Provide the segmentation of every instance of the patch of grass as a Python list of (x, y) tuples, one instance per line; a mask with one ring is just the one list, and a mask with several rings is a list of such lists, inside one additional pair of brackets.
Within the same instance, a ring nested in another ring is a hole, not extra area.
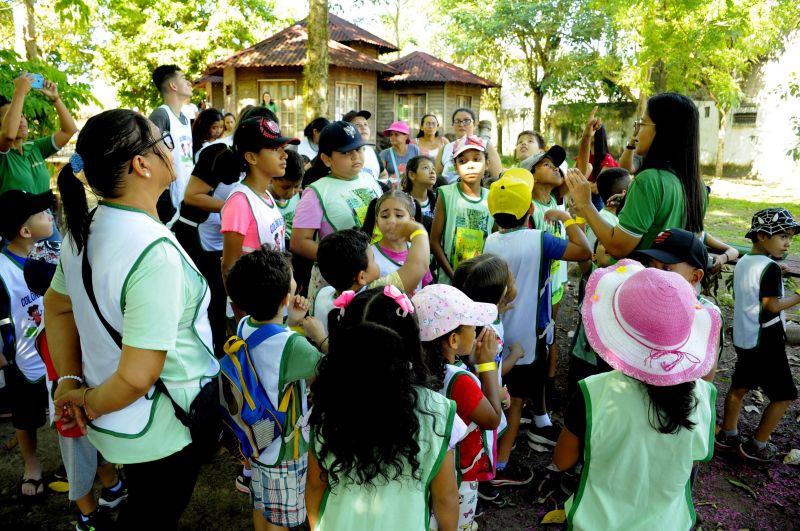
[[(795, 216), (800, 216), (800, 203), (789, 203), (779, 204), (763, 202), (755, 202), (744, 200), (715, 197), (712, 193), (705, 219), (705, 229), (716, 237), (731, 245), (750, 247), (750, 243), (744, 236), (750, 226), (753, 214), (759, 210), (772, 207), (780, 206), (787, 209)], [(790, 248), (790, 254), (796, 255), (800, 254), (800, 237), (795, 237)]]

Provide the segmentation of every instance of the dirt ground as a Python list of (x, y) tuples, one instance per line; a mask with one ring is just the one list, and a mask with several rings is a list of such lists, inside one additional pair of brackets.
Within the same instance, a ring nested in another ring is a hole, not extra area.
[[(777, 464), (767, 467), (754, 467), (717, 456), (710, 462), (702, 466), (692, 494), (698, 515), (698, 529), (711, 530), (778, 530), (796, 529), (800, 516), (800, 466)], [(69, 504), (66, 494), (51, 493), (41, 504), (27, 505), (20, 498), (18, 484), (22, 469), (18, 448), (13, 447), (13, 429), (9, 419), (2, 418), (0, 425), (0, 528), (11, 530), (74, 530), (77, 509)], [(482, 530), (504, 531), (537, 529), (544, 514), (555, 508), (562, 508), (566, 496), (559, 487), (561, 477), (546, 470), (552, 454), (535, 452), (529, 448), (523, 433), (514, 453), (537, 472), (534, 481), (526, 487), (507, 490), (505, 508), (489, 507), (477, 521)], [(233, 489), (237, 466), (226, 454), (220, 454), (201, 474), (190, 505), (183, 517), (181, 530), (243, 530), (252, 528), (249, 498)], [(569, 332), (575, 327), (576, 309), (573, 292), (569, 292), (564, 299), (558, 321), (559, 367), (557, 386), (562, 390), (566, 384)], [(727, 323), (726, 344), (716, 382), (718, 388), (717, 415), (721, 419), (723, 403), (735, 362), (735, 354), (731, 345), (731, 309), (724, 309)], [(800, 447), (800, 431), (798, 427), (799, 403), (795, 402), (776, 430), (772, 440), (784, 452)], [(46, 473), (55, 471), (60, 463), (55, 433), (47, 428), (39, 431), (41, 453)], [(751, 392), (744, 401), (746, 406), (755, 406), (759, 411), (742, 412), (739, 429), (745, 434), (752, 434), (765, 404), (757, 401)], [(787, 349), (797, 382), (800, 376), (800, 347)]]

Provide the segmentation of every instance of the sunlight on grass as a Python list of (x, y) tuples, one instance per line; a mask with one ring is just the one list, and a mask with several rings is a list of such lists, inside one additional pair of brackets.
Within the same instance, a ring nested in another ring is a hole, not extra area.
[[(800, 203), (786, 203), (780, 204), (761, 202), (754, 202), (738, 199), (721, 198), (711, 195), (705, 221), (705, 226), (708, 232), (730, 244), (739, 245), (749, 245), (749, 241), (745, 239), (744, 235), (749, 228), (753, 214), (761, 209), (780, 206), (789, 210), (795, 217), (800, 216)], [(800, 239), (795, 237), (790, 248), (790, 254), (800, 254)]]

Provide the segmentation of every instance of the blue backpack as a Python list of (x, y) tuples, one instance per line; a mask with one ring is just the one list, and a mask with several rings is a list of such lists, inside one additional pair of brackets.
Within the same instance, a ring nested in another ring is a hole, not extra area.
[[(223, 348), (227, 355), (220, 360), (220, 390), (222, 417), (225, 425), (236, 436), (242, 456), (250, 458), (257, 458), (263, 450), (269, 446), (287, 430), (295, 429), (294, 438), (299, 437), (295, 406), (295, 385), (289, 385), (283, 393), (278, 408), (273, 405), (259, 380), (250, 356), (250, 351), (271, 337), (286, 331), (283, 326), (268, 324), (258, 328), (245, 340), (240, 337), (242, 331), (240, 325), (239, 336), (230, 337)], [(297, 441), (295, 441), (295, 453), (297, 453)], [(287, 425), (287, 419), (292, 421)]]

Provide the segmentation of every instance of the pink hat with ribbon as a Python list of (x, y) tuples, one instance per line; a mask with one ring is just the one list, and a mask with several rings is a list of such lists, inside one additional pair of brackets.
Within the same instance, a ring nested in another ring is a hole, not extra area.
[(459, 155), (465, 151), (472, 149), (484, 152), (486, 148), (484, 140), (478, 136), (468, 135), (464, 137), (456, 140), (453, 147), (452, 156), (454, 159)]
[(625, 259), (610, 267), (596, 270), (588, 280), (582, 312), (587, 338), (594, 351), (612, 367), (633, 378), (654, 386), (670, 386), (698, 379), (710, 372), (717, 356), (721, 319), (717, 311), (701, 306), (691, 285), (677, 273), (644, 267), (636, 261)]
[(383, 131), (384, 136), (388, 137), (390, 132), (395, 132), (407, 135), (411, 134), (410, 133), (410, 129), (408, 124), (404, 122), (400, 121), (394, 121), (388, 128)]
[(461, 325), (486, 326), (494, 322), (497, 317), (497, 307), (492, 304), (475, 302), (462, 292), (453, 286), (442, 284), (427, 285), (413, 296), (412, 301), (416, 309), (420, 331), (420, 340), (425, 341), (431, 341), (453, 331)]

